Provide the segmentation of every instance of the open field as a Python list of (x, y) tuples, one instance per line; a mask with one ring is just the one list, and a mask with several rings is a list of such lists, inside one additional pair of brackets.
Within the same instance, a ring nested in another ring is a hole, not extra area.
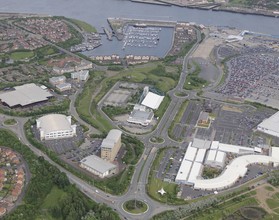
[(34, 56), (34, 52), (30, 51), (21, 51), (17, 52), (12, 52), (10, 55), (11, 59), (15, 60), (16, 61), (27, 59), (29, 59), (33, 57)]
[(94, 27), (91, 25), (83, 21), (76, 19), (72, 19), (72, 18), (69, 20), (80, 28), (87, 32), (92, 32), (96, 33), (97, 32), (95, 28), (96, 27)]

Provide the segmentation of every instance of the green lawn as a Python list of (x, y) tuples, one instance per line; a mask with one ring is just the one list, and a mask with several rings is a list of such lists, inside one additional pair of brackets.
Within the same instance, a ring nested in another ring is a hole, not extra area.
[[(178, 185), (177, 184), (165, 182), (160, 179), (156, 178), (156, 171), (158, 168), (159, 164), (163, 157), (165, 153), (165, 151), (169, 149), (170, 148), (163, 148), (158, 151), (155, 159), (152, 165), (149, 176), (148, 180), (147, 191), (150, 197), (162, 203), (174, 204), (176, 205), (188, 203), (183, 200), (179, 199), (176, 197), (177, 193), (177, 189)], [(161, 196), (158, 192), (162, 187), (167, 193), (165, 195)]]
[(76, 19), (71, 19), (69, 20), (80, 28), (87, 32), (92, 32), (96, 33), (97, 32), (96, 28), (89, 24), (83, 21)]
[(7, 125), (14, 125), (18, 122), (14, 119), (8, 119), (4, 121), (4, 124)]
[(126, 201), (123, 205), (124, 210), (130, 213), (137, 214), (143, 213), (147, 211), (148, 207), (147, 204), (141, 201), (135, 200), (128, 200), (130, 201)]
[(10, 54), (10, 58), (16, 61), (19, 61), (20, 60), (32, 58), (34, 56), (34, 52), (30, 51), (20, 51), (18, 52), (13, 52)]
[(274, 188), (271, 186), (266, 186), (265, 189), (269, 191), (274, 191)]
[(54, 206), (59, 200), (60, 199), (67, 194), (68, 193), (66, 193), (62, 190), (55, 186), (54, 186), (49, 194), (48, 194), (43, 203), (42, 206), (43, 209), (48, 209)]
[(188, 90), (201, 89), (207, 85), (208, 83), (207, 81), (199, 77), (199, 73), (201, 72), (201, 68), (199, 64), (195, 62), (193, 62), (194, 66), (195, 66), (195, 70), (187, 75), (184, 86), (184, 89)]

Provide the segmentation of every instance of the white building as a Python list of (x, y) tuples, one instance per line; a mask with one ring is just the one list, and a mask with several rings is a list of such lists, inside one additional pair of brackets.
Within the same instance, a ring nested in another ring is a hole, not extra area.
[(226, 153), (225, 153), (221, 151), (213, 150), (211, 150), (213, 149), (209, 150), (205, 161), (205, 164), (213, 167), (222, 168), (224, 166), (226, 157)]
[(161, 96), (151, 92), (148, 92), (147, 94), (141, 103), (143, 105), (154, 110), (158, 109), (160, 105), (164, 98), (164, 96)]
[(90, 172), (102, 178), (103, 178), (109, 175), (114, 174), (116, 170), (116, 166), (113, 164), (98, 157), (99, 156), (92, 155), (86, 157), (80, 161), (80, 167), (85, 169)]
[(279, 111), (270, 117), (266, 119), (261, 123), (257, 126), (257, 130), (258, 130), (267, 134), (277, 137), (279, 137)]
[(73, 72), (71, 74), (71, 78), (74, 79), (78, 80), (79, 81), (86, 81), (88, 79), (89, 75), (89, 71), (87, 70), (81, 70), (83, 71)]
[(47, 140), (56, 139), (67, 138), (72, 137), (76, 135), (76, 125), (71, 125), (71, 116), (67, 116), (60, 114), (51, 114), (41, 117), (36, 120), (36, 124), (37, 128), (39, 131), (41, 140)]

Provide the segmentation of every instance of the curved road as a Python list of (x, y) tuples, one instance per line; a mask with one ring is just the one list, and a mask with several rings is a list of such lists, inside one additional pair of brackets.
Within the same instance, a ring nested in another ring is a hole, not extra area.
[[(175, 93), (183, 91), (183, 86), (186, 79), (188, 58), (198, 46), (201, 39), (201, 34), (199, 30), (197, 30), (197, 42), (187, 54), (184, 58), (183, 67), (178, 84), (174, 89), (168, 92), (169, 96), (171, 97), (171, 101), (165, 113), (159, 122), (155, 130), (149, 134), (136, 136), (143, 142), (146, 147), (142, 156), (137, 165), (128, 191), (123, 196), (114, 196), (106, 193), (80, 179), (54, 162), (46, 155), (38, 149), (30, 144), (24, 133), (24, 125), (28, 120), (29, 118), (12, 117), (8, 116), (0, 115), (0, 121), (3, 121), (8, 118), (15, 118), (18, 122), (18, 124), (14, 126), (2, 126), (11, 130), (18, 136), (20, 141), (28, 146), (36, 155), (45, 157), (43, 158), (58, 168), (62, 172), (66, 173), (71, 183), (75, 184), (81, 191), (85, 193), (88, 197), (97, 202), (106, 204), (118, 212), (123, 219), (149, 219), (154, 215), (164, 211), (179, 208), (176, 206), (171, 206), (166, 204), (162, 204), (151, 199), (146, 192), (146, 186), (148, 179), (149, 170), (155, 157), (158, 148), (166, 146), (180, 145), (184, 143), (179, 143), (168, 137), (168, 129), (185, 98), (186, 97), (177, 97)], [(126, 212), (122, 208), (122, 203), (130, 199), (136, 199), (141, 200), (147, 203), (149, 207), (148, 211), (146, 213), (139, 215), (132, 215)], [(81, 90), (80, 88), (75, 94), (70, 97), (71, 102), (70, 107), (70, 112), (80, 123), (89, 127), (89, 132), (96, 132), (96, 129), (84, 122), (78, 115), (75, 108), (74, 103)], [(158, 144), (153, 144), (149, 142), (150, 137), (155, 136), (164, 138), (164, 143)], [(195, 97), (196, 93), (190, 93), (188, 98)]]

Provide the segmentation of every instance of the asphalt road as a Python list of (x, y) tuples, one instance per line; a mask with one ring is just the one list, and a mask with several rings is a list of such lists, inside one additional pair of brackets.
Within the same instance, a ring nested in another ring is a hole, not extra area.
[[(20, 141), (28, 146), (36, 155), (45, 157), (43, 158), (58, 168), (62, 172), (66, 173), (71, 183), (75, 184), (80, 190), (93, 200), (97, 202), (106, 204), (119, 213), (122, 218), (127, 219), (149, 219), (154, 215), (164, 211), (179, 208), (177, 207), (159, 203), (151, 199), (146, 192), (146, 186), (148, 179), (149, 170), (156, 155), (156, 151), (161, 147), (179, 145), (183, 144), (170, 139), (168, 135), (168, 129), (185, 98), (186, 97), (177, 97), (175, 93), (183, 91), (183, 87), (187, 74), (187, 64), (190, 56), (198, 46), (197, 42), (184, 58), (182, 73), (181, 73), (179, 81), (176, 87), (168, 93), (171, 98), (171, 102), (166, 111), (166, 112), (159, 122), (155, 130), (149, 134), (143, 135), (136, 135), (144, 144), (146, 147), (144, 152), (136, 167), (129, 189), (123, 196), (115, 196), (108, 194), (89, 184), (69, 172), (59, 165), (54, 162), (46, 155), (38, 149), (29, 143), (24, 133), (24, 125), (29, 118), (12, 117), (18, 121), (18, 124), (14, 126), (3, 126), (6, 128), (14, 132), (18, 136)], [(147, 203), (149, 208), (146, 213), (138, 215), (132, 215), (126, 212), (122, 208), (122, 204), (129, 199), (136, 199), (141, 200)], [(71, 103), (70, 104), (70, 112), (80, 124), (86, 125), (89, 129), (88, 133), (94, 133), (98, 132), (95, 128), (83, 121), (79, 116), (74, 105), (76, 99), (78, 95), (82, 90), (80, 88), (74, 95), (70, 96)], [(149, 140), (151, 136), (156, 136), (164, 138), (164, 142), (160, 144), (152, 144)], [(60, 50), (75, 57), (76, 55), (68, 51), (53, 44), (56, 47)], [(196, 94), (193, 92), (189, 92), (188, 99), (195, 98)], [(12, 118), (8, 116), (0, 115), (0, 121), (3, 121), (7, 118)], [(197, 38), (199, 43), (201, 38), (201, 34), (198, 30)]]

